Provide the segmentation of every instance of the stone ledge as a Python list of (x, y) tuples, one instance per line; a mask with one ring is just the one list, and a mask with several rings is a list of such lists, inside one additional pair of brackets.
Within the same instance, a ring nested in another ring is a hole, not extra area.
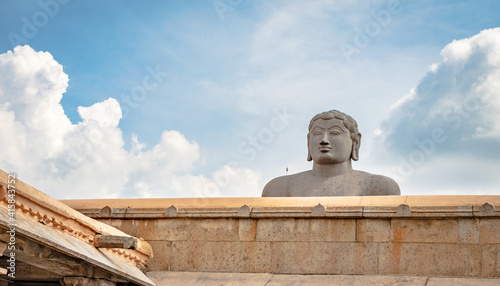
[(394, 285), (417, 286), (453, 286), (457, 285), (480, 286), (487, 286), (500, 285), (500, 279), (453, 278), (434, 277), (426, 276), (380, 275), (276, 275), (268, 273), (221, 273), (199, 272), (181, 272), (155, 271), (146, 273), (148, 277), (155, 282), (157, 286), (170, 285), (179, 285), (188, 286), (203, 285), (208, 286), (231, 285), (280, 286), (301, 285), (301, 286), (324, 285), (356, 286), (375, 285)]
[(500, 217), (500, 196), (375, 196), (371, 197), (311, 197), (277, 198), (191, 198), (165, 199), (127, 199), (63, 200), (60, 201), (92, 218), (101, 219), (144, 219), (177, 218), (277, 218), (285, 217), (290, 218), (449, 218)]

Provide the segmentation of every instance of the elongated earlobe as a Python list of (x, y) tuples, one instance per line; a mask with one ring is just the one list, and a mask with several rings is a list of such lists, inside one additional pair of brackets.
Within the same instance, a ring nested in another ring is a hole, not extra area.
[(308, 150), (307, 161), (312, 161), (312, 157), (310, 151), (309, 132), (307, 135), (307, 148)]
[(361, 133), (358, 133), (354, 139), (353, 140), (352, 150), (351, 155), (351, 159), (355, 161), (358, 161), (359, 159), (359, 152), (361, 140)]

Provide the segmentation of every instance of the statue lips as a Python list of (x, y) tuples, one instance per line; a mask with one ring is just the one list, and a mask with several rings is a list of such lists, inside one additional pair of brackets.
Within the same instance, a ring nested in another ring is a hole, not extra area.
[(328, 153), (332, 148), (328, 146), (322, 146), (317, 149), (321, 150), (319, 151), (323, 153)]

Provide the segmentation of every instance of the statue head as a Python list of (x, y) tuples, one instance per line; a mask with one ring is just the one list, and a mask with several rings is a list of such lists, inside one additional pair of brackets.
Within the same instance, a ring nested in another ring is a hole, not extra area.
[[(313, 128), (322, 130), (332, 124), (337, 121), (342, 122), (343, 126), (332, 127), (331, 134), (336, 135), (336, 134), (341, 135), (345, 132), (350, 132), (349, 136), (343, 136), (344, 140), (332, 140), (332, 142), (325, 142), (329, 139), (322, 140), (318, 144), (325, 145), (325, 149), (331, 148), (328, 144), (339, 144), (339, 146), (335, 146), (335, 152), (343, 152), (350, 152), (349, 158), (344, 158), (348, 160), (351, 159), (357, 161), (359, 158), (359, 151), (361, 138), (361, 134), (358, 130), (357, 122), (350, 116), (342, 112), (336, 110), (332, 110), (317, 114), (311, 120), (308, 128), (309, 132), (307, 135), (308, 149), (308, 155), (307, 160), (309, 161), (313, 160), (313, 156), (311, 154), (311, 144), (314, 136), (315, 140), (321, 140), (315, 137), (324, 136), (321, 134), (315, 134), (319, 131), (312, 132)], [(327, 149), (322, 151), (326, 153)]]

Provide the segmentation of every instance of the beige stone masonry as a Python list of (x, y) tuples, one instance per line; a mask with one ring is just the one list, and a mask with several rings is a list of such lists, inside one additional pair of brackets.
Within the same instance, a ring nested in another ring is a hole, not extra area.
[(239, 222), (239, 226), (238, 231), (239, 241), (253, 241), (256, 239), (257, 229), (257, 222), (259, 221), (252, 219), (240, 219)]
[(478, 245), (445, 244), (433, 243), (389, 243), (380, 245), (379, 270), (381, 274), (396, 274), (404, 273), (408, 275), (438, 275), (445, 276), (474, 277), (489, 276), (483, 275), (482, 262), (483, 252), (491, 250), (489, 248)]
[(488, 218), (489, 219), (482, 219), (479, 224), (480, 232), (480, 243), (485, 244), (499, 244), (500, 242), (500, 220), (496, 219), (492, 219)]
[(363, 220), (357, 220), (356, 235), (356, 241), (361, 242), (389, 242), (391, 239), (391, 219), (365, 219)]
[(422, 219), (415, 219), (411, 220), (407, 219), (393, 219), (391, 222), (391, 241), (396, 242), (412, 242), (431, 243), (435, 242), (440, 243), (459, 243), (458, 219), (442, 219), (438, 220)]
[(356, 224), (355, 220), (343, 219), (328, 220), (326, 219), (259, 219), (257, 225), (257, 232), (256, 241), (314, 241), (329, 242), (333, 241), (344, 242), (354, 242), (356, 239)]
[(207, 198), (62, 201), (70, 206), (91, 217), (98, 219), (133, 235), (142, 237), (151, 244), (156, 257), (151, 261), (150, 271), (244, 272), (251, 273), (360, 275), (418, 275), (454, 277), (500, 277), (500, 196), (381, 196), (377, 197), (315, 197), (293, 198)]

